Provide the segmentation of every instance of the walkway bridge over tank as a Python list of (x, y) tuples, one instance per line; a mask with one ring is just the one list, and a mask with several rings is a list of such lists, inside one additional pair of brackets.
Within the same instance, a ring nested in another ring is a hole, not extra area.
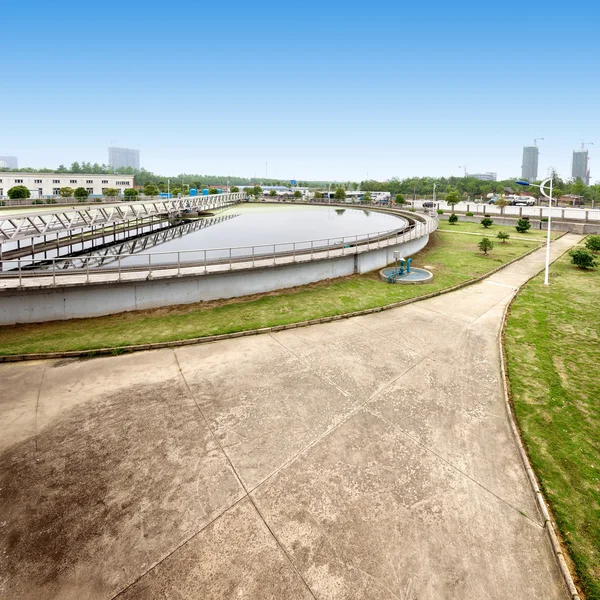
[(244, 192), (235, 193), (195, 196), (172, 199), (157, 199), (125, 202), (103, 203), (94, 204), (90, 203), (80, 206), (65, 206), (53, 208), (34, 208), (17, 214), (0, 212), (0, 244), (22, 240), (64, 232), (108, 225), (140, 219), (147, 219), (153, 217), (178, 217), (189, 211), (194, 212), (204, 212), (226, 207), (238, 203), (246, 197)]

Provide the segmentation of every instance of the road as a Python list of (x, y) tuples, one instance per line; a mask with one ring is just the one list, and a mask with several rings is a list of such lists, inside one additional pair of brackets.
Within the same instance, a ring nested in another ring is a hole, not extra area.
[[(88, 360), (61, 360), (1, 365), (0, 418), (0, 524), (0, 597), (19, 599), (266, 599), (448, 600), (515, 599), (566, 600), (567, 596), (509, 424), (500, 378), (498, 337), (503, 311), (518, 287), (544, 266), (544, 248), (474, 286), (397, 309), (332, 323), (202, 345)], [(570, 233), (551, 244), (553, 260), (581, 238)]]

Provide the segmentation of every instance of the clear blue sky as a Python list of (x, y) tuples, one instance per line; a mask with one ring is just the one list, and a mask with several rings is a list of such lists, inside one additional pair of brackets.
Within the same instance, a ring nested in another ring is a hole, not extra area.
[(142, 166), (164, 174), (191, 172), (264, 177), (266, 161), (270, 177), (306, 179), (382, 179), (420, 175), (460, 175), (459, 165), (467, 165), (469, 172), (496, 171), (501, 178), (520, 174), (522, 146), (540, 136), (540, 175), (551, 165), (568, 177), (572, 150), (584, 139), (598, 144), (590, 147), (592, 181), (600, 180), (599, 81), (600, 36), (597, 31), (600, 8), (590, 0), (575, 3), (507, 0), (503, 2), (326, 2), (194, 2), (66, 2), (5, 2), (2, 11), (3, 88), (0, 97), (0, 154), (18, 155), (21, 166), (53, 166), (78, 160), (106, 162), (109, 144), (141, 148)]

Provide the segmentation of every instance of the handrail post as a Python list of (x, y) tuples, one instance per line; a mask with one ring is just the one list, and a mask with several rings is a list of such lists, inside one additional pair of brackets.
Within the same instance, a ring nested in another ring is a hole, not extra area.
[(121, 279), (121, 258), (120, 253), (117, 258), (118, 258), (118, 280), (120, 283)]
[(330, 239), (327, 239), (327, 257), (329, 260), (330, 254)]
[(314, 240), (311, 240), (311, 261), (313, 260), (314, 250)]
[(180, 253), (178, 250), (177, 254), (178, 272), (178, 276), (181, 276), (181, 264), (180, 257)]
[(56, 266), (56, 259), (52, 259), (53, 269), (53, 286), (56, 286), (56, 272), (55, 274)]
[(21, 260), (19, 257), (18, 262), (19, 281), (19, 287), (22, 287), (22, 281), (21, 264)]
[(89, 257), (90, 256), (86, 257), (86, 282), (88, 283), (90, 282), (89, 275)]
[(254, 269), (255, 263), (255, 246), (252, 246), (252, 266)]
[(148, 259), (149, 273), (148, 278), (151, 278), (152, 276), (151, 255), (152, 256), (151, 254), (148, 254)]
[(295, 242), (293, 242), (293, 262), (296, 262), (296, 249)]
[(207, 252), (205, 248), (204, 253), (204, 272), (206, 275), (207, 271)]
[(232, 250), (230, 246), (229, 251), (229, 260), (230, 270), (232, 270)]

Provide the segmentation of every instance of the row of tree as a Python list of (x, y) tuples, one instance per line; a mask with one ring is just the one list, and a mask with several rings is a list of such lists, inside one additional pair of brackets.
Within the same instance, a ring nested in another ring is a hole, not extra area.
[[(442, 199), (449, 190), (456, 190), (462, 198), (469, 198), (485, 197), (489, 194), (501, 194), (508, 188), (515, 189), (514, 179), (499, 181), (484, 181), (471, 177), (415, 177), (400, 179), (396, 177), (386, 181), (365, 180), (360, 182), (335, 182), (336, 193), (340, 190), (388, 191), (393, 196), (401, 195), (414, 198), (432, 195), (435, 187), (436, 194)], [(190, 188), (200, 189), (229, 185), (257, 186), (256, 179), (233, 176), (202, 175), (196, 174), (181, 174), (175, 177), (168, 177), (143, 169), (137, 170), (130, 167), (115, 169), (105, 164), (82, 162), (74, 162), (68, 167), (61, 165), (56, 169), (40, 169), (24, 168), (14, 170), (20, 172), (68, 173), (78, 173), (134, 175), (134, 185), (144, 187), (148, 184), (153, 184), (161, 193), (173, 188), (186, 191)], [(552, 174), (556, 198), (569, 193), (583, 197), (585, 201), (600, 201), (600, 185), (587, 186), (580, 180), (564, 180), (553, 169)], [(331, 181), (298, 181), (298, 186), (320, 189), (330, 189)], [(263, 179), (261, 185), (290, 185), (290, 181), (275, 179)], [(536, 188), (529, 188), (529, 193), (534, 196), (540, 195)]]

